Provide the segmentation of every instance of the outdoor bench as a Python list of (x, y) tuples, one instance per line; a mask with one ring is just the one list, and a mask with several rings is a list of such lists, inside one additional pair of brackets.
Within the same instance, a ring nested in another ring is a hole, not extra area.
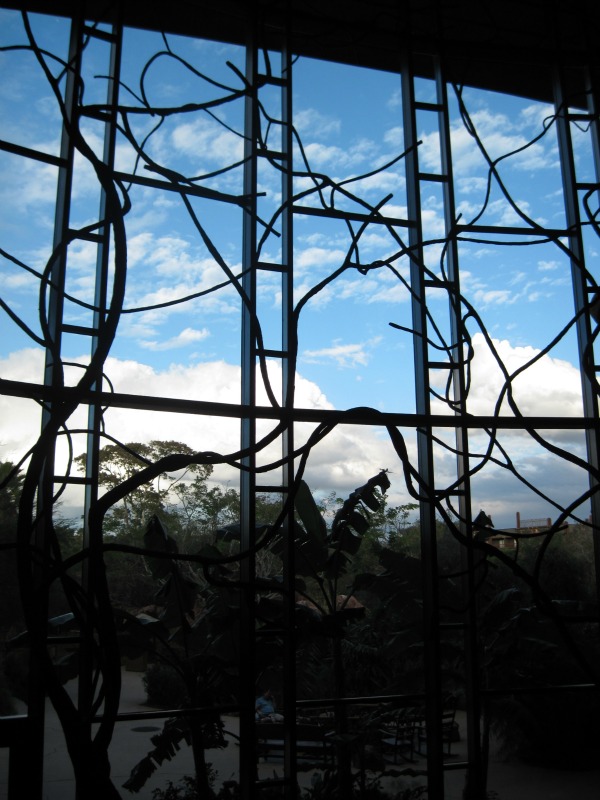
[[(300, 723), (296, 725), (295, 731), (296, 737), (295, 742), (296, 752), (299, 759), (306, 760), (317, 763), (326, 763), (333, 760), (334, 746), (331, 729), (325, 727), (321, 725)], [(266, 760), (270, 756), (283, 757), (285, 746), (285, 724), (280, 722), (259, 722), (256, 727), (258, 755)]]

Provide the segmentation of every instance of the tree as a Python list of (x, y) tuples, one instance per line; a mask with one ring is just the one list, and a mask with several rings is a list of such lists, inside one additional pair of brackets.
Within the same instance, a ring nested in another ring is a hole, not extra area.
[[(15, 553), (15, 543), (23, 478), (20, 470), (10, 461), (0, 463), (0, 582), (3, 592), (0, 608), (0, 632), (6, 633), (11, 630), (14, 632), (23, 630), (24, 620), (21, 604)], [(57, 516), (53, 521), (53, 530), (57, 545), (60, 549), (63, 558), (73, 555), (81, 547), (81, 536), (75, 522)], [(65, 612), (68, 606), (59, 584), (55, 581), (49, 588), (50, 613), (57, 615)]]
[[(129, 615), (123, 615), (124, 632), (132, 646), (150, 645), (152, 640), (160, 639), (164, 647), (156, 653), (179, 673), (186, 687), (186, 705), (208, 709), (202, 717), (191, 715), (189, 722), (177, 725), (172, 720), (166, 723), (161, 735), (152, 738), (156, 748), (135, 767), (125, 787), (134, 792), (139, 791), (158, 764), (175, 753), (182, 739), (187, 739), (193, 748), (198, 796), (214, 797), (204, 753), (207, 746), (224, 746), (220, 716), (210, 708), (236, 695), (239, 672), (239, 605), (245, 595), (239, 591), (239, 575), (215, 564), (211, 569), (211, 581), (204, 587), (184, 570), (176, 559), (178, 544), (166, 534), (157, 517), (152, 519), (145, 536), (145, 546), (154, 551), (164, 551), (166, 558), (148, 557), (149, 568), (162, 585), (159, 594), (163, 609), (155, 623), (148, 627)], [(329, 530), (306, 484), (301, 481), (295, 496), (295, 507), (302, 522), (294, 525), (296, 576), (295, 585), (301, 598), (310, 605), (297, 604), (297, 622), (299, 647), (312, 639), (326, 640), (330, 645), (336, 695), (344, 694), (344, 670), (342, 644), (348, 625), (365, 611), (338, 594), (341, 582), (369, 526), (368, 515), (379, 508), (378, 488), (384, 491), (390, 485), (386, 473), (381, 472), (353, 493), (340, 507)], [(255, 589), (257, 626), (281, 627), (282, 599), (274, 596), (281, 584), (276, 576), (263, 578)], [(340, 753), (340, 780), (343, 788), (352, 788), (350, 753), (346, 739), (345, 707), (336, 703), (336, 724)], [(257, 634), (256, 659), (259, 672), (272, 664), (281, 647), (274, 641), (265, 642)], [(266, 546), (278, 557), (285, 545), (283, 534), (279, 533)], [(221, 551), (206, 543), (197, 555), (218, 560)], [(239, 537), (239, 523), (229, 525), (224, 531), (232, 541)], [(270, 499), (262, 510), (270, 514), (279, 506), (278, 501)], [(196, 601), (199, 596), (202, 600), (200, 611)], [(308, 581), (316, 591), (308, 592)]]
[[(349, 594), (341, 593), (346, 584), (346, 577), (370, 527), (371, 516), (380, 510), (382, 494), (389, 488), (390, 484), (386, 471), (382, 471), (354, 491), (339, 506), (330, 528), (327, 524), (306, 483), (301, 481), (296, 490), (294, 501), (296, 511), (301, 523), (294, 526), (294, 531), (297, 609), (296, 622), (298, 634), (297, 641), (301, 652), (300, 659), (306, 664), (331, 664), (331, 696), (337, 699), (345, 696), (347, 688), (344, 644), (349, 641), (348, 628), (364, 615), (365, 609)], [(351, 769), (352, 737), (348, 737), (347, 709), (344, 704), (334, 703), (334, 714), (338, 759), (338, 790), (341, 797), (352, 797), (352, 774)], [(273, 549), (281, 551), (285, 544), (281, 536), (273, 545)], [(311, 646), (321, 650), (316, 659), (311, 651)]]
[(187, 551), (202, 542), (214, 539), (215, 531), (239, 518), (239, 492), (229, 487), (223, 488), (218, 485), (208, 487), (209, 471), (194, 475), (192, 480), (181, 480), (171, 483), (172, 501), (165, 506), (166, 515), (170, 522), (170, 530), (178, 541), (182, 550)]
[[(113, 507), (105, 518), (104, 531), (123, 540), (136, 541), (141, 536), (148, 521), (155, 514), (170, 518), (170, 509), (177, 508), (177, 516), (184, 510), (189, 518), (190, 512), (181, 505), (173, 504), (173, 497), (178, 495), (184, 500), (189, 495), (195, 498), (201, 494), (212, 471), (212, 466), (192, 464), (182, 475), (161, 474), (154, 480), (128, 493), (119, 504)], [(106, 445), (100, 451), (98, 485), (108, 490), (120, 485), (147, 464), (174, 453), (180, 453), (193, 456), (194, 452), (188, 445), (175, 441), (152, 440), (148, 443), (128, 443), (124, 445)], [(186, 487), (190, 475), (193, 482), (197, 480), (199, 484), (197, 490), (186, 493)], [(86, 455), (82, 454), (74, 460), (83, 472), (85, 466)]]
[[(237, 492), (207, 485), (213, 470), (212, 465), (190, 464), (187, 469), (175, 474), (164, 472), (155, 479), (130, 492), (105, 515), (103, 532), (118, 542), (138, 546), (150, 519), (158, 515), (169, 535), (178, 541), (178, 547), (183, 551), (197, 549), (209, 534), (213, 521), (221, 515), (233, 514), (238, 502)], [(185, 443), (169, 440), (153, 440), (147, 443), (130, 442), (124, 445), (107, 445), (99, 451), (99, 487), (109, 490), (119, 486), (148, 464), (173, 453), (180, 453), (193, 457), (194, 451)], [(154, 580), (146, 562), (133, 555), (125, 553), (108, 553), (105, 557), (113, 603), (121, 607), (140, 607), (148, 603)], [(76, 458), (76, 463), (83, 471), (86, 458), (84, 453)]]
[(3, 590), (2, 602), (0, 606), (0, 630), (4, 636), (11, 630), (16, 631), (22, 629), (24, 621), (19, 598), (15, 552), (13, 548), (15, 543), (19, 505), (23, 481), (23, 477), (13, 462), (0, 462), (0, 584)]
[[(182, 568), (175, 558), (178, 552), (177, 543), (166, 533), (157, 516), (150, 518), (144, 537), (144, 547), (156, 553), (164, 553), (166, 558), (148, 557), (148, 564), (154, 579), (160, 584), (155, 598), (163, 607), (156, 619), (149, 624), (125, 613), (118, 615), (122, 644), (136, 652), (145, 649), (173, 669), (179, 676), (185, 689), (182, 707), (192, 709), (203, 708), (201, 714), (192, 714), (187, 718), (167, 719), (161, 733), (152, 738), (154, 749), (135, 766), (123, 787), (137, 793), (156, 769), (156, 764), (171, 759), (178, 749), (181, 741), (191, 744), (195, 769), (195, 787), (198, 797), (215, 797), (211, 784), (211, 771), (204, 754), (208, 747), (226, 747), (226, 742), (219, 712), (210, 708), (235, 696), (237, 660), (230, 644), (240, 638), (231, 634), (232, 628), (236, 634), (239, 614), (233, 614), (225, 597), (226, 589), (214, 592), (209, 589), (203, 592), (200, 584), (189, 571)], [(202, 593), (204, 609), (199, 612), (196, 603)], [(215, 555), (210, 547), (207, 553)]]

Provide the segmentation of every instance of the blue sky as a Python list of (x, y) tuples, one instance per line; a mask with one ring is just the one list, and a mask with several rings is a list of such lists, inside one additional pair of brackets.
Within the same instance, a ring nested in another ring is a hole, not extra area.
[[(380, 267), (365, 274), (349, 269), (305, 306), (300, 318), (297, 405), (340, 409), (365, 405), (384, 411), (411, 412), (415, 409), (411, 337), (388, 323), (411, 327), (409, 293), (392, 271)], [(391, 194), (381, 213), (406, 218), (404, 150), (399, 76), (300, 58), (294, 66), (294, 122), (312, 170), (340, 182), (359, 199), (375, 205)], [(235, 402), (239, 400), (240, 301), (231, 286), (186, 304), (124, 315), (106, 369), (117, 390)], [(462, 294), (479, 312), (505, 364), (517, 368), (553, 339), (573, 315), (569, 262), (557, 245), (496, 246), (502, 235), (458, 244)], [(214, 287), (225, 278), (201, 239), (176, 193), (165, 191), (136, 186), (131, 189), (132, 210), (126, 219), (129, 264), (125, 309), (151, 306)], [(462, 99), (489, 155), (495, 159), (524, 147), (548, 127), (542, 139), (497, 163), (501, 178), (521, 212), (546, 227), (565, 226), (555, 129), (548, 105), (465, 88)], [(233, 46), (168, 37), (171, 54), (155, 59), (140, 85), (141, 70), (152, 54), (166, 47), (158, 34), (128, 31), (126, 43), (121, 103), (139, 107), (142, 91), (152, 105), (174, 107), (236, 94), (243, 85), (234, 68), (244, 70), (244, 52)], [(243, 99), (214, 107), (214, 113), (172, 114), (155, 131), (156, 117), (130, 115), (133, 134), (157, 163), (190, 177), (214, 172), (243, 158)], [(0, 248), (40, 272), (51, 251), (57, 168), (0, 151)], [(58, 154), (61, 114), (31, 52), (0, 52), (0, 138), (51, 154)], [(400, 471), (384, 434), (348, 428), (337, 432), (314, 452), (309, 474), (312, 486), (347, 491), (384, 465)], [(457, 208), (464, 220), (499, 226), (519, 223), (516, 213), (495, 184), (483, 214), (488, 168), (460, 118), (458, 104), (451, 91), (451, 130)], [(524, 412), (562, 416), (582, 413), (575, 338), (572, 332), (515, 385)], [(344, 222), (299, 215), (295, 216), (295, 301), (345, 262), (351, 240)], [(497, 525), (512, 525), (517, 510), (525, 517), (555, 516), (555, 511), (500, 470), (487, 468), (474, 482), (474, 502), (492, 512)], [(560, 464), (523, 434), (504, 435), (512, 451), (542, 490), (565, 502), (584, 486), (582, 471)], [(233, 273), (241, 272), (242, 214), (238, 206), (194, 199), (194, 211)], [(0, 363), (4, 377), (35, 380), (41, 367), (41, 351), (0, 311)], [(500, 373), (475, 323), (469, 325), (475, 349), (469, 411), (491, 414), (501, 385)], [(0, 295), (38, 333), (38, 278), (0, 256)], [(172, 416), (160, 422), (161, 438), (181, 439), (200, 449), (235, 450), (237, 428), (225, 420), (206, 426)], [(25, 403), (2, 399), (5, 424), (0, 435), (0, 457), (14, 458), (36, 438), (36, 410)], [(77, 158), (71, 226), (85, 225), (97, 219), (98, 185), (89, 163)], [(70, 246), (68, 292), (87, 302), (93, 297), (94, 244), (81, 241)], [(269, 274), (259, 284), (259, 313), (268, 347), (277, 347), (280, 309), (279, 279)], [(98, 42), (89, 46), (85, 61), (85, 103), (104, 102), (107, 46)], [(370, 226), (360, 240), (361, 263), (390, 259), (399, 248), (384, 226)], [(111, 431), (125, 439), (157, 434), (154, 416), (110, 411)], [(439, 149), (434, 114), (419, 113), (420, 162), (425, 172), (439, 169)], [(68, 34), (64, 21), (33, 16), (31, 25), (40, 46), (63, 56)], [(435, 241), (444, 234), (440, 191), (433, 183), (422, 199), (424, 236)], [(275, 169), (260, 171), (259, 213), (267, 219), (278, 206), (280, 187)], [(0, 47), (26, 43), (19, 14), (0, 10)], [(202, 181), (202, 186), (235, 195), (243, 192), (243, 171), (238, 167)], [(579, 180), (592, 178), (591, 152), (586, 131), (574, 128)], [(117, 168), (127, 172), (134, 167), (134, 150), (121, 136), (117, 143)], [(101, 152), (101, 125), (86, 118), (80, 128), (96, 153)], [(83, 364), (88, 359), (80, 338), (65, 341), (64, 357)], [(582, 436), (566, 432), (555, 436), (571, 451), (582, 454)], [(431, 292), (431, 312), (447, 321), (447, 297)], [(66, 316), (73, 324), (89, 324), (89, 313), (67, 302)], [(440, 451), (439, 481), (451, 481), (453, 458)], [(426, 247), (426, 266), (438, 273), (441, 244)], [(264, 260), (279, 259), (279, 239), (271, 235), (264, 245)], [(265, 109), (275, 117), (280, 114), (277, 92), (264, 91)], [(432, 83), (422, 80), (416, 86), (419, 99), (432, 100)], [(408, 261), (405, 255), (390, 262), (401, 276), (408, 278)], [(596, 242), (588, 250), (588, 270), (598, 274)], [(361, 209), (358, 203), (337, 194), (336, 207)], [(393, 488), (399, 501), (408, 499), (402, 483)], [(210, 82), (187, 69), (179, 58), (193, 64)], [(301, 176), (294, 190), (309, 189), (311, 181)], [(376, 176), (355, 179), (388, 163)], [(314, 193), (301, 202), (318, 205)], [(406, 435), (414, 453), (414, 432)], [(139, 167), (139, 174), (160, 177)], [(222, 480), (236, 479), (225, 470)]]

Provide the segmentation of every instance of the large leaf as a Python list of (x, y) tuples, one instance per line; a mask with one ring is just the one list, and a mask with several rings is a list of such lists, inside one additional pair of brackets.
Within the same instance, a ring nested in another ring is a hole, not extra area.
[(157, 641), (167, 642), (169, 635), (167, 627), (159, 620), (146, 614), (133, 615), (121, 609), (115, 609), (114, 615), (121, 652), (132, 658), (138, 657), (143, 653), (154, 652), (157, 647)]
[(385, 570), (388, 577), (400, 581), (404, 581), (416, 590), (420, 590), (422, 585), (423, 573), (423, 565), (420, 559), (409, 556), (387, 549), (383, 549), (379, 555), (379, 560), (381, 565)]
[(391, 485), (386, 471), (382, 471), (367, 481), (367, 483), (353, 491), (337, 513), (332, 527), (335, 529), (336, 525), (344, 519), (348, 519), (349, 516), (359, 503), (364, 503), (367, 507), (373, 511), (379, 510), (381, 504), (378, 494), (378, 490), (385, 493)]
[[(338, 526), (335, 539), (336, 549), (340, 550), (350, 555), (355, 555), (360, 548), (362, 541), (360, 537), (353, 534), (348, 525), (344, 524)], [(368, 527), (368, 524), (365, 520), (365, 531)], [(360, 515), (354, 514), (355, 517)]]
[(353, 528), (359, 535), (364, 535), (370, 527), (370, 523), (368, 519), (356, 510), (355, 510), (348, 514), (347, 524)]
[(295, 528), (297, 534), (295, 542), (295, 571), (298, 576), (310, 576), (321, 572), (324, 568), (327, 562), (328, 552), (327, 547), (301, 529), (301, 526), (296, 525)]
[(295, 498), (295, 508), (304, 526), (306, 532), (318, 547), (326, 550), (327, 544), (327, 528), (326, 523), (320, 512), (307, 484), (303, 481), (301, 481), (297, 490)]
[(327, 563), (324, 572), (325, 576), (330, 580), (335, 580), (345, 574), (351, 563), (350, 557), (338, 547), (330, 548)]
[(522, 597), (522, 593), (517, 587), (510, 587), (497, 593), (482, 612), (482, 626), (492, 630), (497, 630), (511, 618), (515, 610), (515, 602)]
[(164, 625), (169, 628), (185, 625), (185, 614), (193, 615), (197, 596), (200, 588), (198, 583), (190, 578), (183, 577), (178, 570), (174, 569), (156, 593), (155, 598), (164, 608), (160, 618)]
[(196, 734), (205, 749), (221, 749), (228, 746), (228, 742), (225, 737), (224, 726), (217, 712), (208, 709), (200, 718), (190, 721), (184, 718), (171, 718), (166, 720), (161, 732), (151, 737), (153, 748), (133, 769), (128, 780), (123, 784), (123, 788), (133, 793), (138, 793), (157, 769), (157, 765), (161, 766), (164, 762), (171, 761), (178, 753), (183, 743), (191, 745), (193, 734), (191, 728), (195, 728)]
[[(163, 552), (167, 554), (176, 554), (178, 550), (176, 542), (172, 537), (168, 536), (158, 517), (154, 514), (148, 523), (144, 538), (144, 547), (149, 550), (157, 552)], [(158, 579), (165, 578), (171, 573), (173, 561), (167, 558), (163, 558), (147, 557), (147, 564), (153, 576)]]
[(337, 541), (340, 537), (340, 532), (350, 526), (361, 536), (368, 530), (370, 523), (365, 514), (369, 515), (363, 507), (366, 506), (373, 511), (380, 509), (381, 503), (378, 492), (385, 492), (390, 485), (386, 471), (382, 471), (361, 486), (354, 490), (345, 501), (334, 517), (331, 535), (332, 541)]

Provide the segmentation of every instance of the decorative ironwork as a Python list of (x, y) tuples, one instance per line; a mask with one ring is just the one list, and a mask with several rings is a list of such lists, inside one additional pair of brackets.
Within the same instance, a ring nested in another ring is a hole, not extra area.
[[(531, 590), (539, 611), (551, 621), (588, 685), (598, 687), (598, 672), (573, 632), (576, 619), (564, 615), (544, 588), (539, 574), (544, 553), (568, 520), (580, 522), (597, 537), (599, 517), (597, 324), (591, 313), (599, 286), (587, 262), (590, 238), (597, 244), (599, 182), (578, 180), (573, 158), (572, 125), (586, 126), (597, 162), (600, 144), (594, 75), (582, 67), (574, 95), (556, 67), (554, 112), (545, 119), (537, 137), (510, 153), (491, 155), (466, 104), (464, 86), (446, 82), (442, 58), (431, 58), (436, 98), (426, 101), (415, 96), (416, 73), (408, 53), (402, 71), (404, 148), (386, 163), (344, 180), (314, 169), (294, 123), (291, 45), (283, 38), (278, 69), (273, 51), (262, 49), (260, 20), (248, 46), (245, 71), (229, 62), (227, 76), (206, 74), (181, 55), (165, 31), (161, 48), (139, 64), (137, 85), (120, 70), (127, 53), (124, 27), (73, 19), (68, 56), (41, 46), (26, 13), (21, 14), (24, 40), (0, 48), (7, 63), (25, 52), (35, 60), (62, 120), (62, 142), (58, 156), (2, 139), (0, 149), (28, 163), (51, 165), (56, 171), (58, 190), (53, 242), (41, 271), (5, 246), (0, 251), (4, 263), (38, 285), (39, 317), (35, 322), (7, 300), (1, 301), (5, 336), (15, 329), (45, 355), (44, 377), (33, 383), (1, 378), (0, 387), (7, 397), (33, 399), (41, 406), (41, 434), (14, 469), (25, 469), (16, 543), (2, 546), (17, 552), (21, 597), (31, 648), (30, 731), (34, 745), (28, 797), (41, 796), (44, 700), (47, 694), (60, 717), (81, 798), (121, 796), (110, 778), (109, 747), (119, 713), (121, 655), (105, 565), (109, 552), (126, 552), (200, 566), (209, 582), (226, 581), (216, 568), (238, 563), (240, 578), (229, 582), (244, 595), (240, 644), (245, 664), (254, 665), (256, 611), (252, 600), (261, 590), (254, 559), (283, 529), (287, 545), (284, 581), (285, 625), (273, 635), (284, 644), (286, 708), (295, 707), (294, 562), (293, 503), (312, 453), (341, 425), (359, 425), (385, 430), (398, 462), (386, 466), (402, 477), (409, 497), (420, 505), (422, 545), (427, 715), (427, 776), (432, 797), (444, 797), (442, 637), (447, 626), (444, 581), (465, 580), (459, 606), (451, 609), (465, 642), (469, 755), (467, 791), (475, 798), (485, 781), (480, 722), (486, 687), (479, 680), (482, 654), (478, 591), (492, 563), (499, 563)], [(414, 348), (416, 411), (385, 413), (365, 407), (322, 411), (297, 407), (294, 389), (300, 326), (306, 306), (351, 271), (366, 278), (386, 272), (411, 298), (412, 323), (389, 322)], [(242, 314), (241, 397), (238, 405), (167, 397), (135, 397), (112, 391), (107, 361), (123, 320), (233, 291)], [(550, 245), (571, 263), (575, 312), (546, 345), (516, 370), (504, 362), (480, 312), (460, 286), (459, 251), (465, 242), (513, 248)], [(165, 552), (112, 543), (102, 534), (105, 517), (122, 499), (157, 476), (196, 464), (234, 467), (241, 475), (241, 550), (233, 556)], [(135, 204), (137, 189), (168, 194), (222, 275), (211, 286), (186, 295), (134, 307), (127, 296), (128, 248), (127, 218)], [(148, 464), (141, 456), (137, 474), (100, 496), (98, 489), (98, 458), (103, 442), (121, 444), (110, 434), (110, 409), (118, 407), (230, 418), (241, 421), (240, 445), (226, 452), (171, 453)], [(493, 546), (471, 512), (471, 482), (491, 466), (508, 473), (557, 512), (532, 573), (521, 566), (517, 545), (531, 533), (512, 530), (506, 534), (517, 543), (516, 554)], [(529, 415), (518, 398), (514, 383), (576, 329), (583, 382), (583, 413), (580, 418), (558, 419)], [(500, 164), (556, 132), (562, 169), (567, 223), (551, 229), (513, 197), (503, 179)], [(184, 174), (160, 143), (161, 133), (174, 118), (207, 119), (243, 144), (243, 156), (203, 174)], [(298, 216), (340, 221), (346, 226), (346, 251), (339, 264), (294, 302), (293, 221)], [(571, 464), (588, 477), (590, 484), (563, 506), (530, 480), (501, 434), (515, 430), (561, 462)], [(456, 213), (451, 150), (450, 102), (455, 103), (471, 143), (486, 164), (486, 188), (481, 206), (469, 215)], [(50, 657), (51, 640), (47, 628), (49, 590), (59, 583), (79, 628), (79, 697), (71, 700)], [(85, 484), (85, 530), (81, 552), (64, 558), (55, 531), (54, 510), (68, 486)], [(256, 676), (252, 667), (243, 673), (239, 699), (241, 742), (240, 775), (243, 797), (258, 789), (251, 703)], [(503, 380), (489, 416), (470, 413), (475, 332), (481, 337)], [(199, 82), (203, 99), (178, 105), (153, 100), (152, 70), (161, 60), (172, 62)], [(196, 203), (239, 212), (244, 236), (241, 272), (237, 270)], [(387, 193), (374, 204), (361, 195), (361, 184), (394, 166), (404, 167), (407, 184), (406, 218), (391, 215)], [(270, 347), (259, 309), (257, 279), (262, 272), (281, 276), (282, 316), (279, 347)], [(70, 254), (83, 242), (95, 248), (94, 298), (91, 303), (69, 285)], [(95, 221), (75, 222), (73, 184), (83, 161), (95, 179), (99, 211)], [(434, 115), (441, 156), (439, 172), (424, 170), (417, 118), (420, 112)], [(442, 187), (444, 231), (429, 238), (423, 227), (422, 194), (431, 183)], [(255, 496), (264, 490), (281, 492), (282, 510), (276, 523), (257, 535)], [(440, 519), (462, 552), (462, 568), (453, 575), (445, 574), (438, 561)], [(82, 480), (74, 468), (73, 440), (83, 432), (70, 422), (80, 407), (88, 408), (86, 474)], [(283, 787), (292, 798), (297, 772), (293, 719), (287, 721)], [(394, 249), (379, 261), (363, 260), (363, 243), (371, 231), (383, 231)], [(501, 227), (485, 224), (493, 192), (499, 192), (517, 223)], [(586, 436), (587, 456), (576, 455), (556, 440), (556, 430), (581, 430)], [(282, 199), (275, 205), (260, 202), (262, 169), (279, 177)], [(86, 60), (94, 42), (105, 43), (105, 67), (92, 79)], [(90, 343), (87, 363), (70, 364), (66, 337)], [(449, 457), (457, 464), (453, 479), (443, 482), (435, 463)], [(215, 180), (242, 174), (241, 189), (226, 190)], [(412, 459), (404, 429), (417, 430), (417, 460)], [(135, 162), (129, 171), (119, 166), (119, 146)], [(57, 465), (56, 447), (67, 441), (66, 467)], [(100, 153), (88, 123), (93, 122), (103, 134)], [(306, 420), (315, 426), (303, 439), (296, 430)], [(281, 386), (274, 384), (272, 363), (280, 366)], [(219, 110), (236, 108), (231, 126)], [(428, 298), (445, 295), (446, 312)], [(98, 101), (94, 83), (106, 90), (106, 100)], [(275, 237), (281, 237), (280, 258), (273, 257)], [(281, 447), (281, 457), (268, 456), (273, 442)], [(258, 386), (265, 390), (266, 405), (258, 404)], [(92, 322), (72, 322), (75, 310)]]

